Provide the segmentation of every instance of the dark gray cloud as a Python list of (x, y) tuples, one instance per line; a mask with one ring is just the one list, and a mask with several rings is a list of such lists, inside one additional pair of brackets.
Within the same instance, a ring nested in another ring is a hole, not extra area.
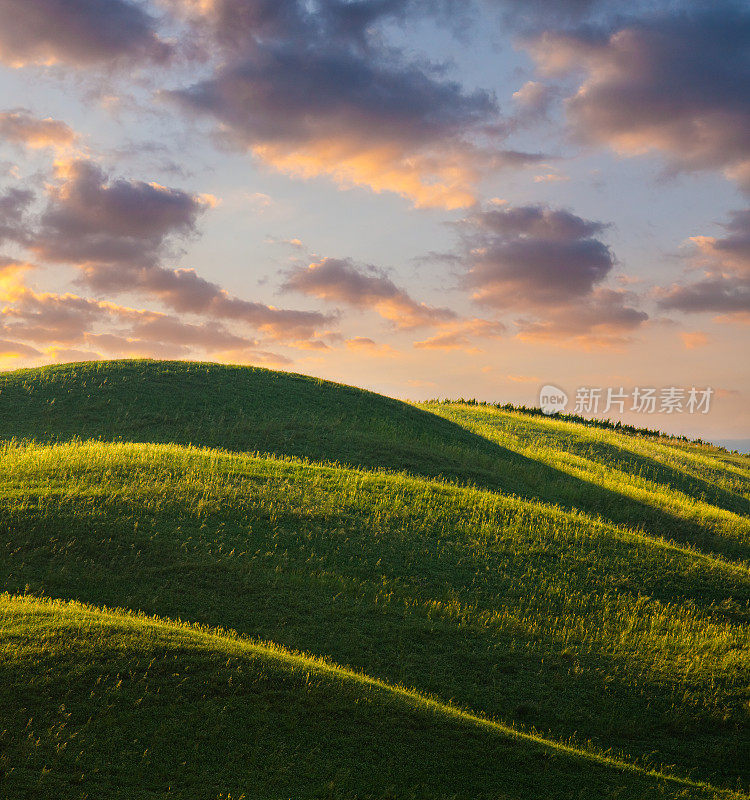
[(536, 81), (527, 81), (520, 89), (513, 94), (513, 99), (518, 109), (513, 116), (510, 124), (517, 130), (548, 120), (548, 115), (553, 104), (560, 97), (560, 91), (558, 87)]
[(176, 95), (196, 110), (210, 112), (230, 127), (244, 144), (270, 140), (298, 143), (333, 135), (342, 128), (347, 135), (366, 141), (394, 140), (413, 146), (421, 141), (450, 140), (469, 128), (489, 124), (497, 110), (494, 98), (483, 91), (465, 95), (457, 83), (439, 80), (418, 65), (388, 65), (371, 62), (352, 50), (301, 49), (295, 44), (283, 42), (273, 45), (258, 44), (247, 59), (222, 71), (213, 79)]
[(62, 295), (48, 293), (38, 294), (27, 288), (23, 288), (14, 299), (12, 303), (4, 308), (0, 316), (0, 329), (6, 335), (42, 345), (51, 344), (74, 344), (82, 341), (84, 332), (101, 320), (109, 318), (113, 313), (111, 308), (100, 302), (70, 294)]
[(34, 248), (37, 255), (45, 260), (70, 263), (151, 266), (158, 263), (170, 238), (194, 232), (198, 216), (211, 204), (208, 199), (178, 190), (144, 182), (119, 179), (111, 181), (102, 169), (91, 161), (75, 160), (61, 167), (62, 182), (51, 190), (49, 202), (42, 216)]
[(599, 287), (580, 301), (545, 309), (543, 313), (532, 319), (524, 318), (516, 320), (520, 338), (531, 341), (550, 342), (572, 341), (585, 347), (617, 347), (625, 344), (631, 339), (631, 334), (648, 320), (648, 314), (634, 306), (639, 300), (634, 294), (625, 291)]
[[(193, 324), (163, 313), (134, 309), (72, 295), (37, 294), (28, 288), (15, 297), (12, 303), (4, 308), (0, 317), (0, 356), (15, 358), (37, 358), (45, 356), (60, 360), (96, 359), (104, 355), (167, 358), (187, 358), (202, 354), (283, 366), (292, 362), (284, 356), (257, 348), (257, 341), (234, 334), (217, 323)], [(28, 342), (42, 346), (42, 351)]]
[(504, 23), (518, 30), (530, 31), (551, 25), (568, 25), (580, 22), (593, 16), (600, 12), (606, 12), (614, 5), (613, 0), (481, 0), (484, 6), (499, 13)]
[(438, 308), (416, 301), (403, 289), (399, 287), (382, 271), (374, 267), (357, 265), (350, 259), (326, 258), (318, 262), (292, 270), (282, 288), (286, 291), (294, 291), (325, 300), (344, 304), (357, 308), (374, 310), (400, 328), (411, 328), (427, 325), (434, 325), (456, 318), (456, 314), (448, 308)]
[(451, 0), (333, 0), (210, 0), (206, 2), (191, 0), (165, 0), (171, 7), (191, 19), (209, 46), (245, 50), (258, 39), (309, 39), (313, 37), (321, 41), (367, 44), (371, 27), (384, 20), (403, 19), (409, 14), (416, 15), (426, 13), (447, 18), (456, 11)]
[(727, 232), (727, 236), (709, 239), (698, 239), (698, 241), (710, 242), (710, 252), (719, 259), (724, 268), (739, 274), (746, 274), (750, 278), (750, 209), (731, 212), (729, 220), (723, 226)]
[(608, 227), (603, 223), (584, 219), (566, 210), (555, 210), (536, 205), (516, 207), (501, 205), (474, 212), (457, 225), (462, 241), (462, 251), (457, 257), (464, 270), (461, 283), (472, 292), (474, 301), (501, 312), (521, 314), (515, 321), (521, 338), (537, 340), (577, 340), (580, 344), (613, 345), (622, 343), (625, 336), (647, 320), (647, 314), (631, 305), (635, 298), (630, 294), (607, 288), (605, 284), (615, 265), (615, 258), (608, 246), (597, 237)]
[(188, 313), (245, 323), (276, 339), (309, 339), (335, 322), (336, 316), (319, 312), (276, 308), (262, 303), (234, 297), (218, 285), (202, 278), (193, 270), (184, 269), (174, 270), (158, 267), (131, 270), (125, 273), (94, 266), (84, 269), (85, 282), (91, 287), (102, 292), (137, 291), (156, 298), (166, 306), (180, 313)]
[[(20, 357), (41, 354), (29, 342), (49, 349), (85, 345), (105, 352), (126, 355), (188, 356), (195, 350), (214, 353), (232, 353), (268, 362), (273, 354), (256, 350), (258, 342), (230, 331), (215, 322), (194, 324), (168, 314), (146, 310), (140, 310), (70, 294), (38, 293), (23, 286), (0, 314), (0, 336), (10, 337), (6, 344), (17, 345), (16, 351), (7, 350), (6, 354)], [(274, 356), (276, 362), (289, 362), (281, 356)]]
[(23, 235), (25, 244), (41, 261), (71, 264), (80, 269), (80, 283), (102, 294), (132, 292), (156, 298), (167, 307), (176, 311), (247, 323), (275, 338), (308, 338), (333, 323), (333, 315), (316, 312), (279, 309), (260, 303), (233, 297), (218, 285), (201, 277), (189, 269), (169, 269), (163, 265), (179, 238), (195, 232), (198, 218), (215, 201), (211, 198), (145, 182), (120, 179), (111, 180), (101, 168), (88, 161), (76, 160), (62, 165), (58, 183), (50, 187), (48, 202), (35, 227), (22, 216), (32, 197), (15, 190), (0, 198), (0, 235), (17, 240)]
[(607, 277), (614, 265), (614, 256), (606, 245), (594, 236), (606, 227), (601, 223), (589, 221), (563, 210), (551, 210), (542, 206), (500, 207), (475, 212), (459, 225), (463, 235), (467, 269), (464, 282), (474, 293), (475, 301), (498, 309), (530, 306), (552, 306), (585, 296)]
[(733, 212), (724, 227), (728, 233), (722, 237), (698, 236), (692, 238), (697, 252), (693, 256), (696, 266), (704, 270), (701, 279), (674, 285), (659, 292), (659, 303), (664, 309), (681, 311), (687, 313), (703, 313), (712, 312), (730, 315), (750, 315), (750, 209)]
[(632, 155), (653, 151), (662, 153), (673, 170), (717, 169), (738, 182), (743, 188), (750, 189), (750, 46), (750, 9), (746, 4), (719, 2), (709, 5), (697, 4), (623, 23), (612, 29), (586, 28), (571, 32), (547, 32), (529, 41), (530, 50), (543, 70), (550, 74), (585, 73), (578, 91), (567, 100), (567, 113), (575, 134), (585, 142), (605, 144), (622, 153)]
[(750, 313), (750, 280), (735, 276), (729, 277), (716, 276), (707, 278), (685, 285), (677, 285), (668, 290), (661, 296), (660, 302), (661, 308), (689, 313), (700, 313), (713, 312), (731, 314), (741, 312)]
[(258, 342), (236, 334), (215, 323), (192, 324), (173, 316), (155, 313), (141, 312), (133, 319), (128, 335), (141, 341), (163, 342), (188, 346), (197, 346), (205, 349), (218, 350), (241, 350), (257, 346)]
[(534, 163), (541, 155), (504, 150), (499, 144), (509, 127), (500, 118), (495, 96), (483, 91), (465, 92), (459, 84), (446, 79), (439, 69), (409, 59), (369, 34), (369, 24), (376, 19), (405, 10), (402, 2), (307, 2), (288, 0), (279, 3), (219, 0), (204, 7), (201, 22), (226, 54), (212, 78), (170, 94), (183, 108), (215, 119), (228, 139), (281, 171), (303, 176), (326, 174), (345, 185), (363, 185), (377, 191), (394, 191), (424, 206), (464, 207), (475, 201), (475, 186), (485, 171)]
[(8, 241), (22, 244), (28, 241), (29, 236), (26, 215), (29, 208), (34, 199), (33, 191), (11, 188), (0, 194), (0, 245)]
[(143, 10), (142, 4), (123, 0), (19, 0), (0, 0), (0, 62), (12, 65), (63, 63), (75, 66), (89, 66), (95, 64), (115, 65), (124, 61), (148, 61), (164, 62), (170, 55), (170, 46), (158, 37), (155, 19)]

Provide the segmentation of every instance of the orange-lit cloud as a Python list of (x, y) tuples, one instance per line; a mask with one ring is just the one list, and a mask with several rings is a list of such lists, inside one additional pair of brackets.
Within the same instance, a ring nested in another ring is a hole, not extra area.
[(729, 221), (724, 224), (726, 235), (722, 237), (706, 236), (694, 236), (690, 240), (695, 249), (692, 255), (693, 266), (704, 270), (701, 279), (674, 284), (668, 288), (657, 290), (657, 296), (661, 307), (686, 313), (719, 313), (728, 321), (744, 322), (750, 314), (750, 209), (731, 213)]
[(534, 319), (516, 319), (517, 337), (523, 341), (591, 351), (601, 349), (622, 350), (633, 341), (633, 335), (648, 319), (648, 314), (633, 305), (637, 297), (626, 291), (599, 287), (577, 300), (563, 303), (559, 307), (538, 308)]
[(521, 340), (577, 347), (621, 347), (630, 340), (632, 332), (648, 319), (648, 314), (630, 304), (637, 298), (631, 293), (608, 288), (606, 284), (615, 264), (614, 255), (598, 236), (608, 227), (601, 223), (584, 219), (566, 210), (555, 210), (542, 206), (516, 206), (495, 203), (484, 209), (476, 209), (458, 225), (462, 240), (463, 251), (458, 257), (465, 267), (463, 282), (476, 302), (500, 312), (521, 314), (514, 322)]
[(233, 296), (218, 285), (201, 277), (193, 269), (169, 269), (162, 265), (177, 238), (195, 234), (198, 217), (216, 204), (216, 199), (207, 194), (193, 194), (152, 182), (112, 179), (98, 164), (79, 158), (59, 160), (56, 165), (56, 181), (49, 185), (46, 205), (36, 225), (26, 222), (24, 214), (34, 195), (17, 191), (0, 197), (0, 240), (4, 236), (27, 247), (40, 261), (73, 265), (79, 269), (81, 282), (97, 292), (113, 294), (135, 292), (158, 300), (172, 311), (246, 323), (276, 339), (298, 340), (313, 339), (317, 331), (326, 329), (334, 319), (331, 314), (283, 309)]
[(539, 174), (534, 177), (534, 183), (545, 183), (566, 182), (570, 180), (569, 176), (559, 173), (554, 173), (550, 172), (550, 173)]
[(443, 324), (436, 335), (423, 340), (414, 342), (414, 347), (418, 349), (445, 350), (458, 350), (468, 352), (480, 352), (476, 340), (483, 339), (497, 339), (503, 336), (508, 330), (502, 322), (477, 318), (471, 318)]
[(257, 144), (252, 147), (253, 154), (274, 168), (289, 175), (306, 179), (326, 174), (344, 188), (364, 186), (378, 193), (393, 192), (412, 201), (416, 207), (440, 207), (448, 210), (467, 207), (476, 201), (476, 186), (484, 167), (489, 167), (490, 159), (480, 157), (479, 153), (449, 152), (418, 153), (394, 143), (374, 147), (365, 142), (339, 139), (307, 142), (298, 146), (272, 143)]
[[(164, 313), (132, 308), (68, 293), (37, 292), (24, 285), (20, 273), (9, 272), (13, 280), (13, 290), (3, 298), (4, 304), (0, 310), (0, 324), (1, 356), (8, 358), (22, 358), (35, 355), (54, 360), (75, 356), (97, 358), (101, 356), (183, 358), (207, 354), (216, 359), (285, 365), (291, 363), (289, 358), (258, 348), (259, 342), (237, 334), (214, 322), (193, 323)], [(0, 281), (10, 268), (0, 271)]]
[(387, 344), (381, 344), (368, 337), (360, 337), (362, 336), (349, 339), (345, 342), (347, 349), (352, 351), (364, 353), (373, 356), (394, 356), (398, 353), (394, 348)]
[(0, 302), (11, 302), (18, 298), (25, 290), (25, 275), (29, 271), (33, 266), (25, 262), (21, 262), (6, 258), (0, 256)]
[(0, 359), (17, 359), (27, 357), (33, 357), (41, 355), (40, 351), (29, 345), (17, 342), (0, 339)]
[(47, 118), (42, 119), (35, 117), (25, 110), (14, 110), (0, 113), (0, 138), (10, 143), (24, 146), (33, 149), (49, 148), (60, 151), (68, 150), (76, 141), (77, 137), (75, 132), (66, 124), (58, 120)]
[(325, 300), (344, 304), (362, 309), (370, 309), (391, 322), (398, 328), (405, 329), (437, 324), (455, 318), (457, 314), (449, 309), (434, 307), (413, 299), (404, 289), (397, 286), (383, 271), (371, 266), (356, 265), (351, 259), (325, 258), (306, 267), (296, 268), (290, 272), (283, 286), (285, 291), (294, 291)]
[(710, 341), (708, 336), (705, 332), (699, 331), (683, 331), (680, 335), (685, 349), (690, 350), (701, 348), (706, 346)]
[(478, 181), (489, 172), (538, 162), (542, 155), (505, 149), (500, 145), (511, 127), (501, 120), (495, 96), (485, 91), (466, 92), (459, 84), (441, 78), (437, 69), (386, 46), (372, 33), (372, 22), (403, 11), (404, 3), (321, 3), (312, 8), (305, 2), (260, 3), (252, 6), (232, 0), (218, 0), (208, 3), (190, 3), (188, 9), (209, 52), (222, 52), (223, 58), (213, 76), (186, 89), (167, 93), (185, 110), (214, 118), (224, 139), (278, 170), (302, 178), (325, 175), (343, 186), (363, 186), (377, 192), (394, 192), (420, 206), (453, 209), (476, 203)]

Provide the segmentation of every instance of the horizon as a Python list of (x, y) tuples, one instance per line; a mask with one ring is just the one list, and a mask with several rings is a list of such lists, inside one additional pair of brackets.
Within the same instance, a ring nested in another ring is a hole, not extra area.
[[(672, 433), (646, 425), (638, 426), (623, 422), (617, 417), (585, 416), (567, 408), (551, 410), (539, 405), (515, 404), (497, 400), (480, 400), (476, 398), (452, 397), (429, 397), (419, 400), (408, 397), (398, 397), (377, 392), (382, 396), (409, 404), (460, 404), (470, 406), (478, 405), (534, 415), (552, 420), (575, 423), (579, 422), (606, 429), (619, 430), (618, 425), (622, 427), (622, 432), (648, 436), (655, 435), (716, 446), (745, 455), (750, 454), (750, 438), (704, 440), (699, 437), (691, 437), (679, 432)], [(103, 359), (88, 361), (59, 362), (39, 367), (34, 366), (0, 370), (0, 375), (21, 371), (44, 369), (48, 367), (72, 367), (87, 365), (103, 365), (120, 362), (131, 363), (146, 361), (155, 363), (194, 364), (224, 367), (260, 369), (283, 374), (325, 380), (319, 376), (285, 370), (276, 370), (258, 365), (211, 361), (155, 359), (147, 358)], [(373, 390), (351, 384), (342, 383), (346, 387), (372, 392)]]

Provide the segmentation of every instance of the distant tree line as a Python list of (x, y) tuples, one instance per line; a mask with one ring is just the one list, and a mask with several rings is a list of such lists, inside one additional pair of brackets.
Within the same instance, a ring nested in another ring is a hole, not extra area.
[(724, 452), (736, 452), (704, 440), (700, 438), (690, 438), (683, 435), (671, 434), (655, 429), (624, 424), (619, 419), (615, 422), (609, 419), (593, 418), (587, 418), (578, 414), (560, 413), (545, 414), (540, 407), (521, 405), (515, 405), (511, 403), (494, 403), (486, 401), (479, 401), (475, 398), (441, 399), (436, 398), (426, 402), (441, 404), (461, 404), (469, 406), (478, 406), (491, 407), (500, 410), (564, 421), (578, 423), (588, 427), (607, 429), (631, 435), (679, 441), (708, 446)]

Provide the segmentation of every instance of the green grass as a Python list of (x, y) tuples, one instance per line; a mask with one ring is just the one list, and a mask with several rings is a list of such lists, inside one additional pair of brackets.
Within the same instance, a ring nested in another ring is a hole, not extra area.
[[(5, 592), (0, 650), (0, 762), (7, 797), (362, 797), (629, 798), (746, 796), (750, 780), (750, 581), (747, 510), (749, 462), (709, 447), (671, 443), (465, 404), (411, 406), (350, 388), (265, 370), (155, 362), (110, 362), (7, 373), (0, 377), (0, 435), (9, 441), (0, 452), (0, 586)], [(85, 607), (35, 601), (40, 595), (91, 604)], [(156, 621), (107, 611), (121, 608), (161, 617)], [(179, 627), (178, 619), (231, 633)]]
[[(738, 797), (689, 780), (665, 777), (603, 755), (589, 755), (530, 736), (445, 703), (300, 654), (211, 631), (164, 621), (79, 606), (4, 596), (0, 600), (0, 695), (4, 707), (22, 705), (24, 713), (10, 718), (2, 735), (5, 782), (19, 796), (136, 798), (169, 797), (197, 800), (221, 797), (363, 797), (459, 798), (576, 797), (701, 798)], [(56, 703), (43, 702), (52, 693)]]

